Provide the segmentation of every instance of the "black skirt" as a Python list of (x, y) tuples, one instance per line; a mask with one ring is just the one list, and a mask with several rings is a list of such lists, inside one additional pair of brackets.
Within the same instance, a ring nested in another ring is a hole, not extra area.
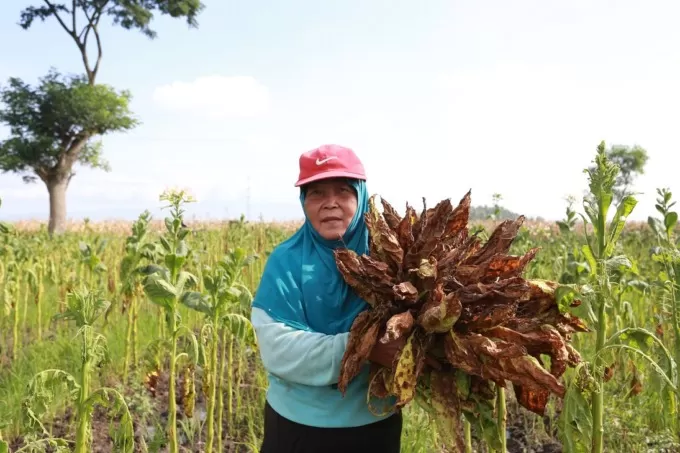
[(294, 422), (283, 417), (273, 410), (267, 402), (265, 406), (264, 429), (264, 441), (259, 453), (364, 453), (400, 453), (400, 446), (402, 427), (402, 416), (400, 412), (385, 419), (365, 426), (346, 428), (322, 428), (303, 425)]

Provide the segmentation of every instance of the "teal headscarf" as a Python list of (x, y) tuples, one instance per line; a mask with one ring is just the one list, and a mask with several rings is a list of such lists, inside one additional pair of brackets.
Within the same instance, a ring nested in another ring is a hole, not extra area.
[[(266, 311), (273, 319), (298, 329), (329, 334), (348, 333), (356, 316), (368, 307), (367, 303), (362, 299), (346, 284), (338, 270), (334, 259), (333, 250), (338, 247), (346, 247), (360, 254), (368, 254), (368, 231), (363, 217), (368, 209), (368, 197), (365, 182), (361, 180), (349, 179), (348, 181), (356, 191), (358, 203), (356, 212), (342, 240), (327, 240), (320, 236), (308, 219), (294, 235), (276, 247), (268, 259), (252, 306)], [(301, 190), (300, 201), (304, 208), (305, 191)]]

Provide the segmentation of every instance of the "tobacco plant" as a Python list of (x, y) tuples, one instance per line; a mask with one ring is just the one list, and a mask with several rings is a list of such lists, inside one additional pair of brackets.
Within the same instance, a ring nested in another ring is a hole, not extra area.
[[(680, 363), (680, 301), (677, 296), (680, 288), (680, 251), (678, 247), (675, 231), (678, 221), (678, 214), (670, 209), (677, 203), (672, 198), (672, 193), (668, 188), (657, 189), (658, 198), (656, 200), (655, 208), (662, 215), (661, 219), (649, 217), (647, 222), (654, 233), (658, 244), (653, 251), (653, 260), (661, 265), (662, 270), (659, 274), (658, 280), (664, 294), (670, 303), (671, 317), (670, 321), (673, 333), (673, 356), (676, 364)], [(670, 405), (666, 408), (674, 421), (674, 427), (676, 431), (676, 436), (680, 436), (680, 417), (678, 417), (678, 398), (674, 395)], [(677, 372), (674, 372), (673, 381), (676, 387), (680, 387)]]
[[(108, 362), (108, 350), (105, 336), (95, 330), (95, 325), (111, 303), (102, 298), (99, 290), (85, 289), (68, 293), (66, 310), (54, 316), (53, 320), (74, 321), (77, 328), (76, 337), (80, 339), (81, 347), (81, 363), (79, 379), (67, 372), (59, 369), (47, 369), (36, 374), (29, 383), (26, 397), (23, 404), (23, 410), (25, 426), (40, 432), (52, 442), (64, 444), (65, 439), (54, 439), (41, 421), (48, 409), (48, 405), (54, 400), (57, 394), (66, 395), (75, 409), (77, 426), (74, 453), (83, 453), (91, 451), (91, 433), (92, 413), (97, 405), (110, 409), (112, 414), (120, 416), (120, 423), (112, 440), (116, 451), (130, 453), (134, 452), (134, 442), (132, 417), (123, 396), (115, 389), (103, 387), (92, 391), (91, 386), (92, 375), (99, 367)], [(55, 392), (60, 385), (65, 387), (66, 392)], [(44, 443), (46, 439), (37, 439), (31, 444)]]
[[(625, 351), (641, 357), (651, 364), (652, 368), (669, 384), (673, 392), (677, 391), (661, 366), (632, 342), (625, 344), (636, 338), (644, 337), (653, 342), (670, 363), (674, 361), (663, 344), (654, 334), (643, 328), (632, 327), (621, 329), (608, 336), (609, 327), (607, 309), (614, 301), (612, 276), (615, 270), (633, 267), (630, 261), (623, 253), (618, 253), (618, 242), (628, 217), (638, 202), (633, 195), (626, 195), (617, 207), (613, 218), (608, 223), (608, 215), (614, 196), (614, 186), (619, 170), (618, 166), (609, 160), (605, 152), (605, 145), (602, 141), (597, 149), (594, 167), (586, 170), (589, 180), (589, 194), (584, 200), (584, 208), (587, 218), (582, 215), (586, 242), (581, 250), (588, 263), (589, 275), (589, 284), (581, 287), (583, 294), (593, 294), (582, 307), (586, 317), (595, 325), (596, 335), (595, 351), (590, 366), (582, 363), (575, 370), (575, 376), (569, 379), (568, 390), (565, 396), (561, 427), (566, 452), (585, 452), (585, 445), (590, 444), (592, 453), (602, 453), (604, 445), (604, 384), (608, 380), (605, 357), (608, 352)], [(592, 233), (587, 232), (589, 223), (592, 227)]]
[[(205, 315), (207, 321), (202, 330), (202, 337), (209, 333), (208, 350), (210, 355), (204, 377), (204, 387), (207, 394), (207, 432), (205, 452), (212, 453), (215, 435), (214, 431), (216, 398), (216, 392), (222, 393), (222, 376), (218, 376), (218, 362), (219, 330), (227, 331), (233, 337), (243, 341), (248, 333), (253, 331), (249, 320), (241, 314), (228, 312), (229, 307), (244, 299), (248, 301), (252, 299), (251, 293), (241, 280), (242, 270), (250, 265), (258, 257), (254, 255), (247, 255), (242, 248), (236, 248), (223, 257), (214, 268), (206, 266), (203, 271), (203, 280), (207, 296), (196, 293), (186, 299), (189, 307)], [(220, 398), (218, 428), (218, 451), (222, 451), (221, 440), (222, 422), (222, 398)], [(232, 379), (228, 379), (229, 414), (232, 414), (231, 405), (233, 392), (231, 387)], [(229, 359), (228, 370), (232, 370), (232, 361), (233, 339), (229, 347)], [(227, 348), (224, 343), (222, 347)]]
[(198, 343), (195, 336), (182, 322), (179, 308), (181, 304), (191, 307), (196, 304), (195, 300), (201, 296), (192, 290), (197, 286), (197, 277), (184, 269), (190, 253), (186, 238), (190, 231), (183, 224), (184, 204), (194, 200), (183, 191), (166, 191), (160, 196), (161, 201), (166, 201), (171, 209), (170, 216), (165, 218), (166, 232), (158, 238), (162, 249), (158, 263), (147, 265), (137, 270), (145, 276), (143, 282), (144, 291), (149, 299), (163, 309), (169, 336), (169, 395), (167, 431), (170, 453), (178, 453), (177, 426), (176, 384), (177, 360), (186, 354), (178, 354), (177, 347), (179, 337), (184, 333), (193, 346), (192, 360), (194, 366), (198, 359)]

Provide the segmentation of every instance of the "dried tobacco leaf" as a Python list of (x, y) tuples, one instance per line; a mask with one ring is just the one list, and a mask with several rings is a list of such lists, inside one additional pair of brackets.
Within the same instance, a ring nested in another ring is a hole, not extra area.
[(404, 250), (409, 250), (412, 246), (414, 242), (413, 226), (417, 219), (417, 215), (413, 207), (407, 204), (406, 207), (406, 213), (403, 219), (399, 223), (396, 231), (397, 233), (398, 241), (403, 251)]
[(457, 382), (455, 374), (435, 371), (432, 371), (430, 375), (430, 404), (436, 415), (435, 419), (439, 431), (447, 439), (450, 446), (455, 448), (453, 451), (461, 453), (465, 452), (465, 447), (464, 440), (462, 435), (463, 431), (461, 407)]
[(410, 402), (415, 396), (417, 381), (422, 371), (426, 361), (427, 343), (427, 339), (419, 335), (420, 331), (414, 330), (408, 337), (406, 342), (395, 360), (394, 370), (392, 378), (392, 392), (398, 398), (397, 403), (397, 407), (402, 407)]
[(348, 249), (336, 249), (334, 252), (337, 265), (339, 271), (348, 285), (354, 289), (361, 298), (367, 301), (370, 305), (375, 306), (390, 300), (393, 298), (393, 281), (386, 264), (366, 256), (360, 256), (353, 251)]
[(393, 375), (393, 392), (398, 398), (397, 405), (401, 407), (413, 399), (415, 395), (415, 389), (417, 381), (416, 370), (417, 366), (416, 361), (416, 355), (414, 341), (415, 333), (409, 335), (405, 344), (397, 357)]
[(404, 257), (404, 252), (400, 245), (395, 232), (391, 230), (387, 223), (375, 206), (374, 195), (369, 200), (369, 210), (365, 215), (365, 219), (371, 239), (369, 250), (372, 257), (387, 264), (394, 275), (399, 274)]
[(338, 385), (339, 390), (344, 394), (350, 381), (359, 374), (361, 368), (370, 354), (378, 338), (381, 318), (375, 314), (378, 312), (372, 310), (368, 310), (359, 314), (351, 327), (349, 339), (341, 364), (341, 370)]
[(419, 296), (417, 288), (413, 284), (409, 282), (403, 282), (393, 286), (393, 291), (395, 298), (399, 301), (403, 301), (407, 304), (413, 303), (417, 301)]
[(390, 229), (396, 233), (398, 229), (399, 224), (401, 220), (398, 213), (391, 204), (381, 197), (381, 201), (383, 208), (383, 216)]
[[(557, 283), (543, 280), (527, 280), (521, 275), (540, 250), (534, 247), (523, 255), (512, 256), (508, 252), (525, 218), (500, 223), (484, 244), (478, 235), (469, 235), (467, 227), (471, 200), (469, 191), (455, 208), (447, 198), (428, 210), (425, 198), (420, 216), (407, 202), (405, 214), (402, 218), (387, 201), (382, 198), (383, 214), (378, 213), (372, 196), (365, 219), (370, 232), (370, 258), (345, 252), (336, 252), (338, 267), (346, 282), (373, 306), (371, 320), (366, 314), (358, 317), (352, 328), (340, 379), (343, 389), (352, 377), (358, 373), (357, 363), (366, 359), (375, 343), (402, 339), (405, 343), (392, 368), (372, 367), (369, 393), (375, 396), (396, 395), (402, 407), (414, 398), (416, 389), (426, 387), (430, 409), (440, 421), (449, 421), (449, 425), (438, 425), (446, 432), (464, 411), (479, 435), (493, 446), (499, 444), (493, 409), (496, 387), (511, 382), (521, 405), (531, 411), (542, 413), (551, 394), (564, 397), (564, 388), (558, 379), (569, 366), (575, 367), (582, 358), (569, 342), (573, 333), (589, 331), (583, 321), (567, 313), (556, 302)], [(545, 369), (539, 358), (543, 355), (550, 355), (550, 370)], [(441, 364), (432, 364), (431, 359), (439, 360)], [(425, 368), (426, 362), (435, 368)]]
[(379, 341), (384, 344), (397, 340), (407, 335), (410, 335), (415, 324), (415, 321), (410, 311), (405, 311), (405, 312), (393, 315), (387, 322), (386, 327), (386, 331)]
[(417, 318), (417, 322), (427, 333), (445, 333), (451, 330), (461, 314), (463, 308), (455, 293), (444, 294), (443, 285), (440, 284), (435, 290), (430, 293), (431, 297), (428, 300), (422, 307)]

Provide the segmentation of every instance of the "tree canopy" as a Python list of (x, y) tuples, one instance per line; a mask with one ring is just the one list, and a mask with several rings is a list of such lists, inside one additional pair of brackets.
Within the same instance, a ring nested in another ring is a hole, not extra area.
[(34, 88), (17, 78), (10, 78), (8, 86), (0, 90), (0, 99), (5, 106), (0, 111), (0, 121), (8, 125), (10, 129), (10, 138), (0, 143), (0, 169), (5, 172), (25, 173), (24, 180), (29, 183), (38, 177), (46, 182), (62, 170), (68, 172), (67, 177), (72, 177), (71, 166), (77, 162), (81, 165), (108, 170), (108, 163), (102, 158), (100, 143), (91, 143), (89, 138), (111, 132), (129, 130), (137, 125), (138, 121), (132, 117), (129, 108), (130, 93), (126, 91), (117, 92), (106, 84), (90, 85), (86, 77), (77, 75), (63, 76), (53, 69)]

